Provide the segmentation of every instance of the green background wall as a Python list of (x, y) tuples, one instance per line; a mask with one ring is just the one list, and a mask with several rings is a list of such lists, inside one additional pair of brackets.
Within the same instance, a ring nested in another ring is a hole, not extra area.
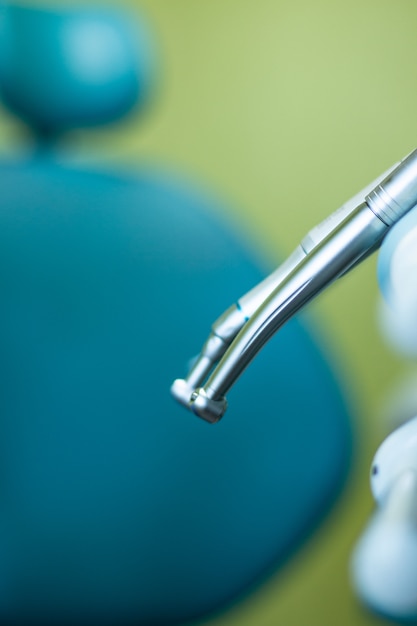
[[(74, 133), (66, 146), (67, 156), (82, 163), (136, 168), (145, 163), (159, 163), (199, 182), (222, 199), (229, 210), (227, 217), (270, 267), (294, 247), (307, 230), (417, 145), (417, 3), (413, 0), (349, 0), (143, 0), (139, 2), (124, 0), (116, 5), (147, 17), (156, 35), (159, 52), (159, 84), (153, 103), (145, 112), (111, 128)], [(330, 517), (292, 562), (243, 603), (208, 622), (213, 626), (353, 626), (370, 626), (381, 622), (361, 609), (350, 588), (348, 570), (350, 552), (373, 507), (368, 484), (368, 468), (373, 454), (387, 429), (381, 418), (385, 394), (401, 375), (414, 366), (395, 355), (382, 341), (375, 321), (378, 293), (375, 256), (323, 294), (308, 311), (324, 348), (334, 358), (356, 417), (359, 448), (349, 486)], [(0, 112), (0, 150), (7, 154), (20, 146), (20, 126), (5, 110)]]

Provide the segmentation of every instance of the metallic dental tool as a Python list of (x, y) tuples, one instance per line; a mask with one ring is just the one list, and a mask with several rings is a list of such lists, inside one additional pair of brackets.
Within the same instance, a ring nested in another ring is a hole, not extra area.
[(212, 326), (212, 332), (186, 378), (175, 380), (170, 390), (174, 397), (200, 417), (211, 423), (217, 422), (224, 414), (227, 408), (225, 395), (254, 357), (279, 328), (306, 304), (336, 279), (344, 274), (378, 248), (388, 231), (400, 218), (417, 204), (417, 149), (358, 194), (320, 224), (311, 230), (287, 260), (225, 312)]

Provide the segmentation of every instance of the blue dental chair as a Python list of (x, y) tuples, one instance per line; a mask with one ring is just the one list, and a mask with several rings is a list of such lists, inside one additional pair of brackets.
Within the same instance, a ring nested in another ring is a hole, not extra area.
[(1, 476), (0, 507), (0, 623), (39, 624), (128, 624), (165, 626), (212, 618), (242, 598), (282, 566), (298, 550), (328, 512), (345, 483), (352, 451), (352, 424), (337, 378), (310, 331), (295, 319), (267, 347), (236, 386), (228, 415), (215, 427), (203, 423), (175, 403), (168, 392), (173, 379), (185, 373), (189, 355), (195, 353), (218, 315), (266, 274), (250, 248), (219, 215), (218, 200), (171, 173), (138, 168), (136, 175), (71, 167), (58, 158), (59, 142), (70, 129), (115, 121), (135, 108), (150, 106), (154, 70), (146, 27), (107, 11), (47, 10), (11, 5), (4, 12), (0, 36), (0, 91), (4, 104), (30, 127), (39, 149), (0, 163), (0, 407)]

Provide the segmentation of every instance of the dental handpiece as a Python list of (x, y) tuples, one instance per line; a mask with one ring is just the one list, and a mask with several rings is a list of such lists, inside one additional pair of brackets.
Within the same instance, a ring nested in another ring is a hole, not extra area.
[(175, 380), (170, 390), (174, 397), (200, 417), (212, 423), (218, 421), (223, 415), (227, 407), (225, 395), (254, 357), (279, 328), (306, 304), (336, 279), (344, 274), (378, 248), (390, 228), (407, 212), (417, 204), (417, 149), (401, 162), (386, 172), (311, 231), (286, 261), (224, 313), (213, 325), (212, 332), (186, 378)]
[(204, 381), (215, 365), (223, 355), (238, 333), (266, 298), (298, 264), (305, 257), (348, 215), (361, 203), (369, 192), (381, 181), (385, 178), (389, 172), (385, 172), (310, 231), (290, 256), (281, 265), (225, 311), (212, 325), (211, 332), (199, 355), (194, 359), (185, 379), (176, 379), (171, 387), (171, 392), (175, 399), (186, 407), (189, 407), (192, 394)]

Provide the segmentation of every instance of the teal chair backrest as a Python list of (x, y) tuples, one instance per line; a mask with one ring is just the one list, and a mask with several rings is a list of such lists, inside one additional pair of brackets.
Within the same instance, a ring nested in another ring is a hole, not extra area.
[(147, 170), (130, 177), (60, 166), (50, 154), (0, 164), (0, 408), (1, 476), (0, 507), (0, 622), (167, 625), (210, 616), (236, 602), (286, 562), (316, 527), (340, 492), (348, 471), (352, 445), (351, 423), (338, 380), (309, 330), (292, 320), (254, 362), (231, 393), (229, 414), (215, 427), (202, 422), (175, 403), (168, 392), (173, 379), (184, 374), (190, 356), (198, 351), (215, 317), (264, 276), (250, 249), (221, 218), (219, 203), (173, 176)]

